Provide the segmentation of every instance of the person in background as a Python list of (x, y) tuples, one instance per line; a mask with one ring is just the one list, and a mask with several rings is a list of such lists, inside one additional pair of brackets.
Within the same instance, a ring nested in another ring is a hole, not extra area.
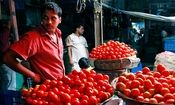
[(89, 71), (93, 69), (93, 66), (92, 68), (88, 59), (84, 57), (80, 58), (80, 60), (78, 62), (79, 65), (81, 69), (85, 69)]
[[(63, 58), (63, 46), (61, 32), (57, 27), (61, 22), (62, 9), (55, 3), (53, 2), (47, 2), (43, 4), (42, 11), (41, 10), (42, 16), (41, 25), (30, 31), (26, 32), (24, 36), (18, 41), (11, 45), (8, 51), (5, 53), (4, 58), (4, 62), (10, 66), (12, 68), (28, 77), (32, 78), (36, 83), (40, 83), (47, 79), (53, 80), (60, 79), (63, 77), (65, 71), (64, 67)], [(31, 69), (28, 68), (22, 65), (17, 59), (17, 58), (28, 61), (30, 63)]]
[(75, 25), (74, 29), (74, 33), (70, 34), (66, 39), (65, 42), (66, 40), (66, 45), (68, 48), (68, 50), (69, 62), (72, 67), (72, 70), (76, 70), (79, 71), (82, 69), (79, 67), (78, 60), (79, 62), (80, 58), (84, 57), (87, 58), (89, 57), (89, 53), (87, 47), (88, 49), (88, 45), (86, 40), (85, 37), (82, 36), (84, 32), (84, 28), (83, 24), (78, 23), (78, 24)]

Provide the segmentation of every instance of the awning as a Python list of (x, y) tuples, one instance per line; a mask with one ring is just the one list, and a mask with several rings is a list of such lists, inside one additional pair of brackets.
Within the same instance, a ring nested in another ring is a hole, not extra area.
[(102, 3), (102, 6), (108, 8), (109, 8), (117, 12), (119, 12), (133, 16), (138, 17), (145, 19), (158, 21), (167, 22), (175, 22), (175, 16), (166, 17), (166, 16), (157, 15), (146, 13), (141, 12), (129, 11), (122, 10), (114, 8), (106, 4)]

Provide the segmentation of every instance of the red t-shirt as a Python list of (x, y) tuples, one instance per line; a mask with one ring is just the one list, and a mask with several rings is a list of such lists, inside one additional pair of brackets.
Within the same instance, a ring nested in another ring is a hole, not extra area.
[(46, 79), (60, 79), (63, 77), (64, 73), (63, 53), (63, 45), (61, 35), (61, 31), (58, 29), (56, 30), (57, 40), (58, 43), (53, 42), (48, 34), (44, 29), (43, 27), (39, 27), (35, 29), (26, 33), (24, 37), (23, 37), (12, 45), (11, 44), (10, 49), (11, 49), (19, 54), (24, 60), (28, 60), (30, 63), (31, 69), (36, 72), (40, 74), (43, 80)]

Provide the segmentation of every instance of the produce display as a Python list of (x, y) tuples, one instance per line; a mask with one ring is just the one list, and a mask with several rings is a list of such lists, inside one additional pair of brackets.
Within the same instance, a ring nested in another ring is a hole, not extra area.
[(116, 41), (111, 40), (107, 42), (92, 49), (92, 51), (91, 51), (89, 56), (91, 57), (89, 58), (100, 59), (117, 59), (129, 57), (135, 55), (136, 55), (137, 52), (129, 46), (127, 44), (123, 43), (121, 43), (117, 41)]
[(78, 72), (74, 70), (69, 74), (63, 77), (62, 80), (46, 80), (43, 84), (37, 85), (35, 87), (27, 89), (23, 89), (22, 88), (21, 93), (26, 103), (30, 105), (96, 105), (104, 101), (109, 98), (113, 95), (114, 90), (112, 86), (109, 82), (109, 77), (108, 75), (104, 75), (100, 73), (97, 73), (93, 70), (88, 71), (85, 69), (84, 69), (80, 72)]
[(175, 71), (170, 71), (162, 64), (158, 64), (155, 69), (155, 71), (151, 71), (148, 67), (144, 67), (141, 71), (136, 72), (135, 74), (131, 73), (125, 73), (115, 79), (114, 81), (116, 81), (114, 85), (116, 91), (120, 92), (123, 95), (129, 99), (127, 100), (133, 100), (141, 103), (154, 104), (160, 104), (164, 105), (171, 104), (175, 104)]

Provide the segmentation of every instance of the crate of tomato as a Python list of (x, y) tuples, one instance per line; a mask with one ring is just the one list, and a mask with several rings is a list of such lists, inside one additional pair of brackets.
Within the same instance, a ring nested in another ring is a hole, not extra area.
[(124, 43), (121, 43), (117, 41), (115, 41), (111, 40), (107, 42), (92, 49), (92, 51), (90, 53), (90, 58), (94, 60), (94, 64), (95, 68), (102, 70), (115, 70), (119, 69), (132, 68), (137, 67), (137, 66), (140, 61), (140, 59), (136, 57), (137, 51), (132, 48), (128, 45)]
[(141, 70), (143, 71), (139, 71), (134, 74), (135, 73), (124, 73), (120, 76), (116, 78), (112, 81), (112, 85), (115, 89), (116, 90), (115, 93), (121, 98), (129, 105), (174, 105), (175, 103), (175, 94), (174, 96), (175, 90), (175, 71), (170, 71), (162, 64), (158, 64), (155, 68), (154, 72), (147, 67), (145, 67)]

